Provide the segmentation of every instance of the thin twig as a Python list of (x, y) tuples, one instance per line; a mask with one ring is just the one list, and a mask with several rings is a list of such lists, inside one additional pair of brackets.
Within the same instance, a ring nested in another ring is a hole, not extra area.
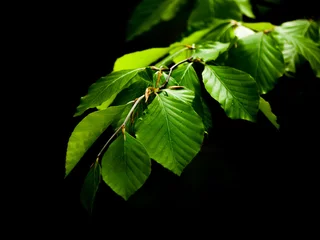
[[(121, 125), (114, 133), (105, 144), (100, 151), (97, 156), (96, 162), (97, 161), (99, 161), (101, 155), (110, 142), (118, 133), (126, 124), (134, 110), (138, 104), (145, 96), (146, 95), (142, 95), (134, 101), (134, 105), (131, 108), (123, 123)], [(128, 102), (130, 103), (133, 101)]]
[(170, 70), (164, 84), (159, 87), (159, 89), (161, 89), (165, 88), (168, 83), (169, 80), (173, 70), (175, 68), (181, 64), (185, 63), (186, 62), (191, 62), (193, 59), (193, 57), (189, 57), (189, 58), (183, 60), (177, 63), (171, 67), (170, 66)]
[(145, 96), (144, 93), (143, 95), (136, 99), (134, 104), (131, 109), (126, 118), (121, 126), (122, 126), (124, 127), (129, 119), (130, 117), (130, 116), (138, 104)]

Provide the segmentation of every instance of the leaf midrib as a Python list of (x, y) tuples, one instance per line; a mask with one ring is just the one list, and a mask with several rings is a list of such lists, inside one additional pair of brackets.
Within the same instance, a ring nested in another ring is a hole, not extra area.
[(257, 77), (258, 67), (260, 63), (261, 57), (260, 58), (261, 54), (261, 51), (262, 45), (264, 34), (262, 34), (260, 38), (260, 43), (258, 49), (258, 58), (255, 70), (254, 79), (256, 80)]
[(170, 149), (172, 154), (175, 166), (174, 168), (178, 167), (176, 159), (174, 156), (173, 143), (172, 145), (173, 141), (171, 135), (171, 129), (169, 128), (169, 124), (168, 113), (166, 111), (165, 105), (160, 96), (158, 94), (157, 98), (158, 97), (160, 105), (161, 105), (162, 109), (165, 113), (165, 118), (168, 132), (170, 145)]
[[(224, 83), (215, 72), (212, 68), (213, 75), (214, 74), (220, 82), (228, 91), (233, 97), (234, 99), (238, 99), (232, 92)], [(238, 102), (242, 107), (247, 114), (253, 118), (253, 117), (247, 110), (243, 105), (241, 102), (241, 101), (238, 100)]]
[[(123, 78), (128, 75), (135, 72), (136, 70), (136, 74), (130, 78), (126, 84), (124, 86), (128, 84), (128, 82), (134, 78), (138, 72), (139, 71), (145, 69), (143, 68), (138, 68), (126, 73), (127, 74), (122, 75), (119, 77), (111, 81), (110, 84), (109, 84), (103, 88), (103, 90), (96, 92), (98, 93), (93, 96), (95, 96), (92, 100), (93, 102), (97, 102), (97, 101), (104, 92), (106, 89), (110, 88), (111, 85), (116, 84), (119, 79)], [(98, 104), (100, 104), (104, 103), (103, 102), (108, 100), (109, 98), (105, 100), (101, 103)], [(116, 91), (120, 92), (121, 90), (120, 88)], [(89, 92), (88, 94), (85, 96), (88, 96)], [(104, 77), (106, 78), (109, 76)], [(117, 93), (118, 92), (114, 93), (117, 94)]]

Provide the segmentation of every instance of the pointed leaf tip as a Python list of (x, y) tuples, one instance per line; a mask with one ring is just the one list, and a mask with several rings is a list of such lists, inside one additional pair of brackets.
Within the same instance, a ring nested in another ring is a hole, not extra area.
[(151, 161), (149, 156), (144, 146), (140, 142), (140, 141), (130, 135), (129, 133), (125, 132), (124, 135), (120, 135), (114, 142), (112, 142), (107, 151), (104, 155), (102, 159), (102, 177), (105, 182), (113, 191), (126, 200), (140, 188), (145, 182), (149, 176), (151, 172)]

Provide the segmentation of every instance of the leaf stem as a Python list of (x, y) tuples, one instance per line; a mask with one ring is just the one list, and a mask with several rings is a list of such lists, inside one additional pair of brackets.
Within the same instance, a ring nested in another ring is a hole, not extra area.
[(171, 67), (170, 68), (169, 74), (168, 75), (166, 79), (164, 84), (159, 87), (159, 89), (161, 89), (165, 88), (168, 83), (169, 80), (173, 70), (175, 68), (181, 64), (185, 63), (186, 62), (191, 62), (193, 59), (193, 57), (189, 57), (189, 58), (183, 60), (177, 63)]
[[(108, 140), (105, 144), (100, 151), (97, 156), (96, 162), (98, 162), (102, 153), (103, 153), (105, 149), (113, 138), (115, 137), (122, 128), (124, 128), (131, 115), (140, 101), (146, 96), (144, 95), (141, 96), (133, 101), (134, 102), (134, 104), (131, 108), (123, 123), (121, 125)], [(131, 102), (128, 103), (131, 103), (132, 101)]]

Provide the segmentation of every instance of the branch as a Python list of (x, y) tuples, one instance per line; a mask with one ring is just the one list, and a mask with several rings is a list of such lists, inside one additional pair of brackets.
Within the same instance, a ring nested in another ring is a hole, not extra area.
[[(103, 153), (105, 149), (113, 138), (115, 137), (122, 128), (125, 128), (125, 126), (131, 115), (140, 101), (146, 96), (144, 95), (141, 96), (133, 101), (134, 102), (134, 104), (130, 110), (124, 121), (121, 125), (114, 133), (109, 139), (106, 143), (102, 148), (98, 154), (96, 160), (96, 162), (98, 162), (102, 153)], [(131, 102), (128, 103), (131, 103), (132, 101)]]
[(171, 67), (170, 68), (169, 74), (168, 75), (166, 79), (164, 84), (159, 87), (159, 89), (161, 89), (165, 88), (168, 83), (169, 80), (173, 70), (175, 68), (181, 64), (182, 64), (186, 62), (192, 62), (193, 58), (194, 57), (190, 57), (188, 58), (183, 60), (177, 63)]

